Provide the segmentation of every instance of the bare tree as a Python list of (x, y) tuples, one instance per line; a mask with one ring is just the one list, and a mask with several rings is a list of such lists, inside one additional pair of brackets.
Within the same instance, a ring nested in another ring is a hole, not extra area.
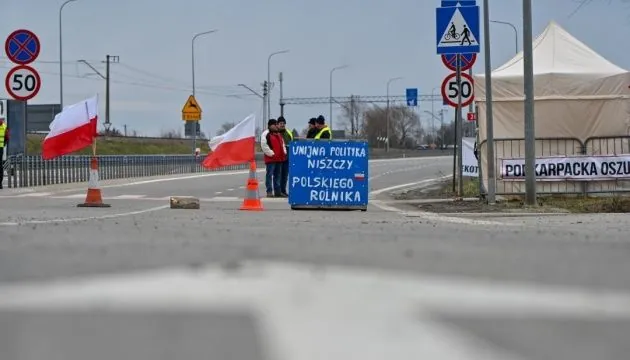
[(350, 132), (350, 138), (358, 138), (362, 133), (364, 114), (367, 109), (366, 104), (360, 102), (354, 97), (356, 96), (351, 96), (350, 101), (343, 103), (338, 103), (341, 107), (342, 111), (342, 115), (340, 117), (345, 127), (345, 130)]
[(233, 122), (226, 122), (221, 125), (221, 127), (216, 131), (217, 136), (223, 135), (224, 134), (231, 129), (237, 124)]
[(115, 137), (122, 137), (123, 135), (122, 131), (114, 127), (110, 127), (108, 131), (108, 129), (104, 129), (101, 131), (99, 133), (100, 136)]
[[(391, 147), (410, 148), (417, 146), (424, 135), (424, 131), (420, 125), (420, 116), (407, 106), (396, 105), (389, 108), (389, 135)], [(382, 107), (375, 106), (364, 112), (364, 116), (365, 124), (362, 130), (363, 134), (368, 140), (371, 146), (378, 146), (378, 137), (385, 137), (387, 134), (387, 109)]]

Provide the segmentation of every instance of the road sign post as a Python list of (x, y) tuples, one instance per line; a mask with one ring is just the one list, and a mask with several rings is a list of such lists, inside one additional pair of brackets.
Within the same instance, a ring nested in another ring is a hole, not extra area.
[(418, 94), (418, 89), (416, 88), (410, 88), (406, 89), (406, 96), (407, 106), (411, 107), (415, 107), (417, 106)]
[[(458, 107), (467, 106), (474, 101), (474, 79), (469, 75), (460, 71), (458, 71), (447, 76), (442, 82), (441, 91), (444, 103), (453, 107)], [(462, 103), (458, 104), (460, 94)]]
[[(194, 157), (196, 147), (197, 129), (197, 122), (201, 121), (202, 117), (202, 110), (197, 101), (194, 95), (190, 95), (182, 109), (182, 120), (184, 121), (191, 122), (192, 132), (192, 153)], [(194, 162), (192, 166), (194, 170)]]
[[(477, 54), (473, 53), (474, 54), (461, 54), (460, 58), (461, 66), (461, 72), (471, 69), (477, 59)], [(444, 54), (440, 56), (444, 65), (450, 70), (454, 72), (458, 70), (456, 69), (457, 63), (457, 54)]]
[(436, 9), (436, 42), (438, 54), (471, 54), (480, 52), (479, 10), (479, 6), (450, 6), (448, 7), (441, 7)]
[(41, 87), (41, 79), (37, 71), (28, 65), (19, 65), (12, 68), (7, 74), (5, 80), (5, 87), (9, 95), (16, 100), (23, 101), (28, 101), (37, 95)]
[[(495, 204), (496, 198), (495, 154), (494, 147), (493, 115), (492, 74), (490, 43), (489, 0), (484, 0), (484, 41), (485, 45), (484, 49), (485, 75), (485, 94), (486, 116), (486, 142), (487, 176), (488, 180), (487, 193), (487, 202), (491, 205)], [(483, 180), (479, 182), (483, 185)]]

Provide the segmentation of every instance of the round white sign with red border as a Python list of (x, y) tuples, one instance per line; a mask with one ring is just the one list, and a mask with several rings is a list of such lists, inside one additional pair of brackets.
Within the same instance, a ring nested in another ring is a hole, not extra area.
[(11, 69), (7, 74), (5, 80), (5, 87), (9, 95), (16, 100), (23, 101), (28, 101), (37, 95), (41, 87), (41, 77), (35, 69), (27, 65), (18, 65)]
[[(453, 107), (458, 107), (458, 98), (460, 90), (457, 83), (456, 73), (452, 73), (445, 78), (441, 87), (441, 91), (444, 102)], [(461, 106), (464, 107), (470, 105), (474, 99), (474, 81), (472, 77), (465, 73), (461, 73), (461, 90), (462, 102)]]

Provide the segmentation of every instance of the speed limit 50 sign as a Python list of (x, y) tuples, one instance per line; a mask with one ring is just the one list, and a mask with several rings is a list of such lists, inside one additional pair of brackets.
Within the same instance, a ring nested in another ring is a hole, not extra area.
[(461, 73), (461, 86), (458, 86), (456, 73), (452, 73), (445, 78), (442, 84), (441, 89), (442, 96), (445, 102), (454, 107), (458, 107), (458, 97), (461, 91), (462, 105), (460, 106), (464, 107), (470, 105), (474, 99), (474, 82), (472, 77), (465, 73)]
[(10, 96), (19, 101), (28, 101), (37, 95), (41, 87), (41, 78), (37, 71), (33, 68), (27, 65), (18, 65), (11, 69), (7, 74), (5, 80), (5, 87)]

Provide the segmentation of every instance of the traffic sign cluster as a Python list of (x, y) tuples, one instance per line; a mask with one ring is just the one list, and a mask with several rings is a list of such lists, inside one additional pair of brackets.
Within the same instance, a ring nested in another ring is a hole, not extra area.
[(5, 51), (6, 55), (12, 62), (16, 64), (7, 74), (5, 80), (5, 87), (8, 93), (13, 99), (21, 101), (27, 101), (35, 97), (38, 93), (41, 87), (41, 78), (38, 72), (34, 68), (28, 65), (37, 59), (41, 50), (40, 42), (37, 36), (33, 32), (24, 29), (20, 29), (11, 33), (7, 38), (5, 42)]
[[(441, 91), (444, 102), (453, 107), (470, 105), (474, 100), (474, 82), (471, 76), (463, 72), (473, 67), (480, 49), (480, 27), (479, 8), (476, 4), (476, 0), (441, 0), (441, 7), (436, 9), (436, 24), (437, 52), (441, 57), (443, 63), (452, 73), (446, 76), (441, 85)], [(459, 83), (457, 77), (458, 66), (461, 77)], [(457, 103), (461, 91), (461, 104)]]

